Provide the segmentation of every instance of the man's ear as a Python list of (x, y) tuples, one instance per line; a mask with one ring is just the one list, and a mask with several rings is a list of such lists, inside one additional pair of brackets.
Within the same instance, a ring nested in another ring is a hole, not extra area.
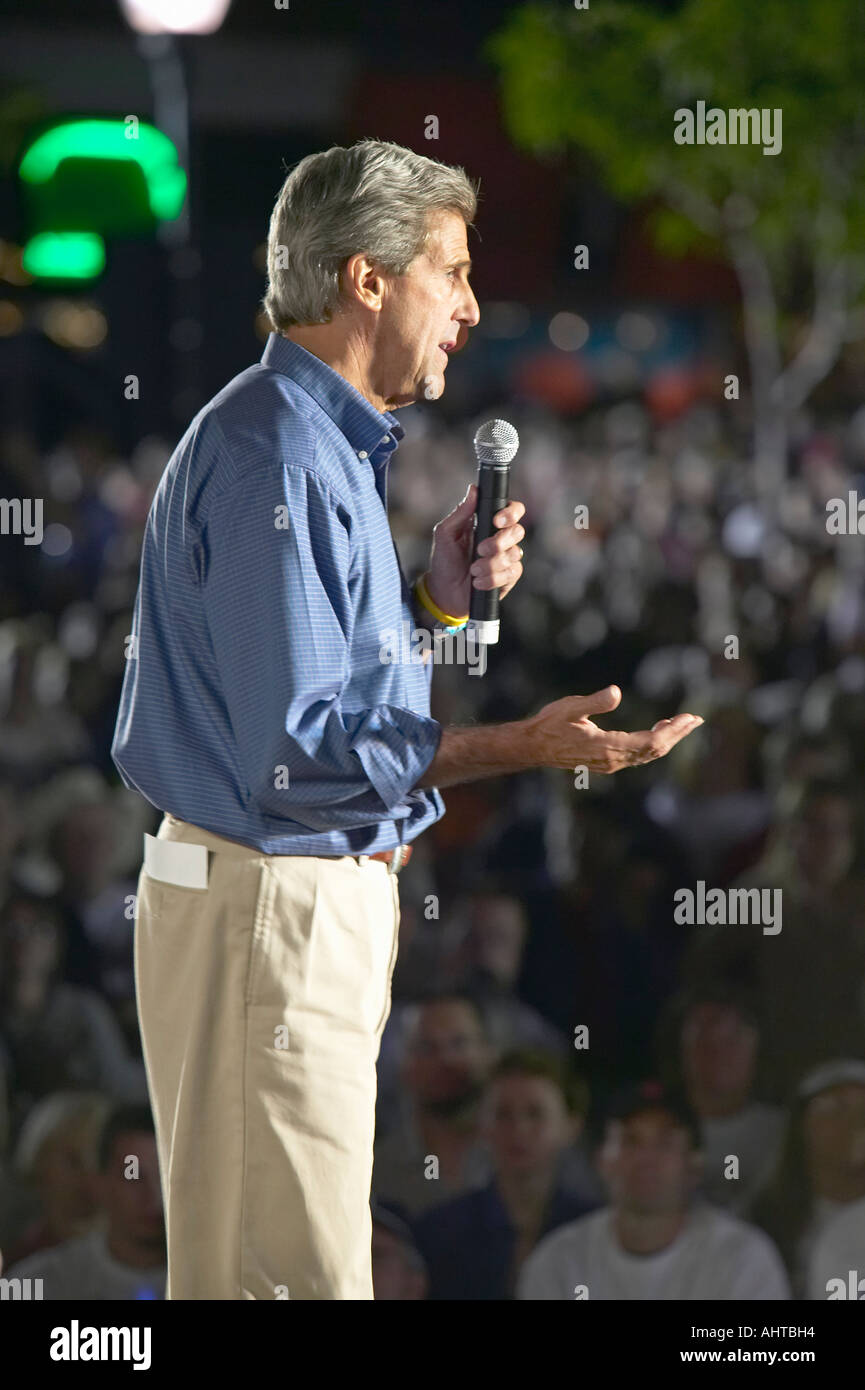
[(369, 262), (361, 283), (361, 296), (364, 307), (380, 312), (383, 306), (386, 287), (385, 281), (381, 271)]
[(361, 303), (365, 308), (377, 310), (381, 308), (384, 292), (384, 281), (380, 270), (364, 253), (357, 253), (348, 259), (341, 272), (341, 280), (345, 295), (349, 300)]

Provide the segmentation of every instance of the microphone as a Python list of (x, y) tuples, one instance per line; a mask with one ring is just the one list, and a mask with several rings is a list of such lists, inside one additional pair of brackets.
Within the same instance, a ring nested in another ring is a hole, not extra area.
[[(492, 517), (506, 506), (508, 498), (510, 464), (519, 447), (518, 433), (510, 423), (499, 419), (489, 421), (480, 426), (474, 437), (474, 446), (478, 464), (478, 494), (472, 558), (472, 563), (476, 562), (478, 545), (496, 532)], [(499, 638), (499, 589), (479, 590), (471, 589), (470, 616), (466, 631), (478, 643), (491, 645), (497, 643)]]

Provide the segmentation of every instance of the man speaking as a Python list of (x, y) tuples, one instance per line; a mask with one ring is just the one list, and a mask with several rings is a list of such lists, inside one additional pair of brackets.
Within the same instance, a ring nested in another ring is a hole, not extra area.
[(465, 174), (391, 143), (369, 140), (303, 158), (285, 179), (270, 220), (266, 309), (273, 327), (260, 361), (229, 382), (195, 417), (166, 466), (147, 519), (134, 617), (112, 755), (124, 781), (165, 813), (157, 837), (147, 837), (138, 888), (135, 957), (140, 1029), (156, 1128), (166, 1217), (169, 1299), (372, 1299), (370, 1194), (378, 1049), (389, 1011), (399, 925), (398, 873), (415, 838), (445, 813), (439, 787), (539, 766), (611, 772), (661, 756), (700, 721), (683, 714), (636, 735), (603, 731), (588, 716), (615, 709), (619, 689), (555, 701), (525, 721), (445, 731), (428, 713), (433, 662), (381, 663), (381, 633), (405, 622), (437, 632), (463, 625), (473, 587), (508, 593), (522, 573), (523, 504), (511, 501), (471, 561), (476, 488), (435, 528), (428, 571), (411, 590), (402, 574), (387, 520), (387, 471), (403, 430), (392, 411), (442, 394), (449, 351), (479, 319), (465, 235), (476, 214), (476, 190)]

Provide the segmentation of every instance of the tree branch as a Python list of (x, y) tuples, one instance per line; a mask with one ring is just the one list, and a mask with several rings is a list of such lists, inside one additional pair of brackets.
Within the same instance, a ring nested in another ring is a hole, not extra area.
[(776, 380), (772, 389), (772, 400), (787, 413), (799, 408), (814, 388), (829, 372), (839, 356), (848, 320), (850, 306), (858, 292), (857, 280), (862, 281), (860, 258), (840, 257), (834, 265), (818, 264), (815, 270), (815, 305), (811, 326), (803, 346), (792, 361)]
[(694, 223), (701, 230), (709, 236), (719, 237), (721, 233), (721, 219), (718, 207), (707, 197), (673, 179), (665, 178), (663, 188), (664, 195), (673, 207)]
[(742, 291), (744, 332), (752, 373), (752, 392), (756, 409), (769, 403), (771, 390), (781, 371), (781, 360), (778, 336), (778, 317), (774, 291), (767, 262), (757, 243), (745, 230), (727, 228), (725, 240)]

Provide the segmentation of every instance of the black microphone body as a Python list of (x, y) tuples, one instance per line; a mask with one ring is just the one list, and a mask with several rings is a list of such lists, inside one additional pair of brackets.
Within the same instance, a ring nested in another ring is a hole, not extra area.
[[(472, 565), (478, 559), (478, 545), (496, 533), (493, 517), (508, 504), (510, 465), (518, 450), (520, 436), (509, 422), (497, 419), (488, 421), (477, 430), (473, 441), (478, 463), (478, 486), (472, 554)], [(466, 632), (477, 644), (495, 644), (499, 637), (499, 589), (479, 590), (471, 586), (470, 611)]]
[[(480, 461), (478, 471), (478, 494), (472, 558), (472, 564), (478, 559), (478, 546), (485, 539), (495, 534), (497, 528), (493, 524), (493, 517), (507, 505), (511, 464), (497, 464)], [(499, 589), (481, 590), (472, 587), (470, 609), (470, 630), (478, 641), (488, 644), (497, 643), (499, 632)]]

